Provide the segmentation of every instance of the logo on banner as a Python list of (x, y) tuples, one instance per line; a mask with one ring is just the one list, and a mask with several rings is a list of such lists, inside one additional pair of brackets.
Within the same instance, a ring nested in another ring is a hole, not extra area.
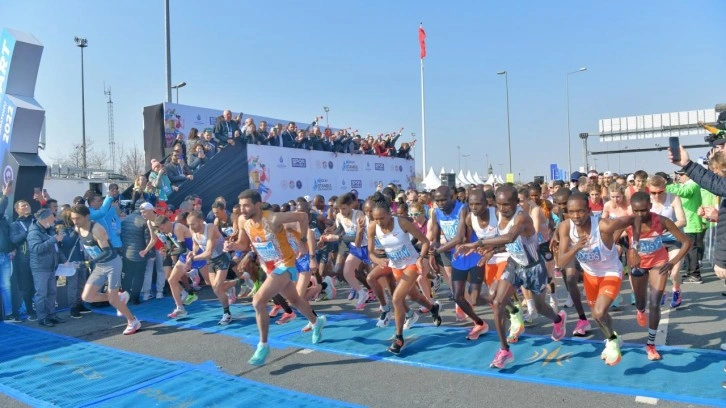
[(363, 185), (362, 180), (351, 180), (350, 183), (351, 188), (363, 188)]
[(290, 180), (289, 183), (289, 187), (291, 190), (295, 189), (296, 185), (296, 182), (294, 180)]
[(288, 167), (284, 164), (284, 160), (282, 156), (280, 156), (278, 162), (277, 167), (280, 168), (284, 168)]
[(332, 161), (328, 161), (328, 169), (331, 169), (332, 171), (333, 167), (333, 163)]
[(11, 166), (6, 166), (3, 173), (3, 177), (4, 185), (7, 185), (14, 180), (14, 175), (13, 170)]
[(3, 103), (2, 108), (0, 111), (0, 132), (2, 132), (2, 139), (4, 143), (9, 143), (11, 134), (13, 119), (14, 121), (14, 106), (10, 105), (9, 100), (6, 99), (2, 101)]
[(211, 126), (215, 126), (216, 124), (217, 117), (215, 116), (210, 116), (209, 119), (209, 125)]
[(344, 190), (346, 188), (346, 184), (345, 179), (342, 179), (341, 182), (341, 186)]
[(296, 184), (296, 186), (298, 190), (302, 189), (303, 185), (302, 181), (301, 180), (297, 180), (295, 186)]
[(327, 161), (323, 161), (322, 164), (323, 169), (327, 169), (328, 167), (328, 163)]
[(2, 44), (0, 50), (0, 94), (4, 93), (5, 91), (6, 82), (10, 66), (11, 52), (10, 46), (14, 46), (12, 43), (8, 45), (8, 39), (3, 36), (2, 40)]
[(291, 166), (294, 168), (306, 168), (306, 159), (304, 158), (291, 158)]
[(324, 178), (316, 178), (313, 185), (313, 190), (316, 191), (332, 191), (333, 187), (331, 183), (328, 179)]
[(346, 160), (343, 162), (343, 166), (342, 170), (345, 171), (359, 171), (358, 166), (356, 162), (352, 160)]
[(385, 171), (385, 168), (384, 163), (375, 163), (374, 166), (375, 170), (378, 171)]

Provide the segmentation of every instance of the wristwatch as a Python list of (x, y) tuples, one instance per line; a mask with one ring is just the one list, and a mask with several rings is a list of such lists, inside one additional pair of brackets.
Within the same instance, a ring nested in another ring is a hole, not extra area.
[(303, 237), (299, 240), (303, 243), (307, 243), (308, 239), (307, 241), (307, 237)]

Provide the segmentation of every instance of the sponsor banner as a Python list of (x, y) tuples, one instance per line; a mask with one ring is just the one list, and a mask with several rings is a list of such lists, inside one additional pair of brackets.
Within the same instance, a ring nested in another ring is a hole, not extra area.
[(6, 91), (12, 57), (16, 41), (13, 35), (6, 30), (3, 30), (0, 34), (0, 95), (4, 95)]
[(320, 194), (327, 198), (334, 195), (338, 196), (353, 189), (357, 190), (361, 198), (371, 195), (379, 185), (394, 183), (405, 189), (414, 187), (415, 162), (409, 160), (394, 158), (382, 158), (377, 156), (342, 154), (267, 146), (248, 145), (247, 151), (250, 188), (257, 189), (261, 194), (264, 201), (277, 204), (303, 196)]
[(5, 152), (8, 148), (10, 144), (12, 135), (14, 121), (17, 109), (16, 105), (13, 102), (7, 95), (3, 95), (0, 98), (0, 135), (2, 136), (0, 140), (0, 158), (5, 158)]

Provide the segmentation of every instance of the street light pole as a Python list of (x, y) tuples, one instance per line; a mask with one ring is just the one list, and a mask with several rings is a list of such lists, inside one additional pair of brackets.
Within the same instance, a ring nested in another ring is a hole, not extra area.
[(465, 162), (465, 169), (469, 170), (468, 169), (468, 157), (472, 156), (470, 155), (472, 154), (465, 154), (461, 156), (464, 158)]
[(330, 108), (328, 106), (324, 106), (323, 108), (325, 112), (326, 116), (326, 128), (330, 129), (329, 128), (329, 122), (328, 115)]
[(171, 89), (171, 60), (170, 37), (170, 23), (169, 0), (165, 0), (165, 42), (166, 64), (166, 80), (167, 102), (170, 103), (172, 102)]
[(186, 82), (182, 82), (178, 84), (170, 87), (172, 88), (170, 89), (175, 89), (176, 91), (176, 102), (178, 105), (179, 101), (178, 97), (179, 95), (179, 88), (185, 87), (187, 84)]
[(508, 73), (505, 69), (505, 71), (501, 71), (496, 74), (500, 75), (504, 75), (505, 79), (506, 99), (507, 128), (508, 140), (508, 149), (509, 169), (509, 173), (512, 173), (512, 153), (511, 144), (510, 121), (509, 104), (508, 81)]
[(582, 67), (576, 71), (568, 72), (566, 75), (566, 86), (567, 108), (567, 128), (568, 150), (568, 177), (571, 177), (572, 171), (571, 167), (572, 163), (571, 150), (571, 145), (570, 122), (570, 112), (569, 89), (569, 76), (577, 73), (586, 71), (588, 67)]
[(87, 147), (86, 143), (85, 120), (85, 95), (84, 72), (84, 50), (88, 45), (87, 39), (83, 38), (75, 37), (74, 40), (76, 44), (81, 50), (81, 74), (82, 96), (82, 163), (83, 169), (87, 169)]

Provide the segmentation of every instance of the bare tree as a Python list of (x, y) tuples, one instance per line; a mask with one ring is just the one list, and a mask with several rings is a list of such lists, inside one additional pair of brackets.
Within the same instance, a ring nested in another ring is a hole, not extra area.
[(143, 150), (139, 149), (135, 143), (132, 148), (127, 150), (122, 144), (119, 151), (120, 163), (118, 173), (133, 181), (138, 175), (145, 173), (145, 156)]
[[(51, 156), (52, 163), (70, 167), (82, 168), (83, 158), (83, 151), (82, 144), (73, 144), (70, 151), (56, 156)], [(94, 149), (93, 142), (89, 141), (86, 145), (87, 164), (90, 169), (105, 169), (109, 167), (110, 163), (108, 156), (106, 152), (98, 152)]]

